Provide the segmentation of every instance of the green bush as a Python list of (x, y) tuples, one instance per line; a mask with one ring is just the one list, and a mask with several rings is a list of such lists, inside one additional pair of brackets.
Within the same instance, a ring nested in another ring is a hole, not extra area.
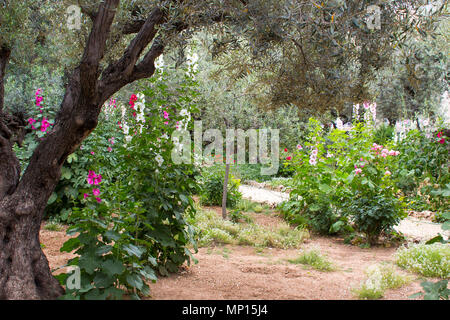
[(368, 242), (373, 243), (383, 231), (387, 231), (399, 222), (405, 215), (403, 208), (402, 199), (397, 199), (397, 191), (394, 181), (391, 176), (398, 166), (398, 152), (394, 150), (392, 146), (382, 146), (373, 142), (373, 136), (374, 128), (371, 123), (354, 123), (352, 130), (334, 129), (326, 133), (319, 122), (314, 119), (310, 119), (307, 140), (302, 146), (298, 146), (298, 151), (294, 152), (289, 162), (295, 170), (295, 174), (290, 183), (290, 199), (280, 206), (283, 215), (290, 221), (297, 223), (307, 223), (313, 230), (323, 234), (347, 233), (353, 231), (353, 227), (366, 234)]
[(394, 137), (394, 130), (395, 130), (394, 126), (388, 125), (383, 124), (374, 131), (373, 137), (373, 141), (378, 144), (383, 145), (384, 145), (392, 141)]
[[(215, 165), (208, 168), (204, 168), (200, 179), (201, 187), (201, 203), (205, 205), (211, 205), (222, 206), (223, 189), (224, 181), (225, 174), (224, 165)], [(236, 180), (231, 174), (229, 175), (226, 206), (229, 208), (235, 208), (241, 200), (242, 195), (239, 191), (240, 182), (237, 178)]]
[(346, 205), (346, 213), (351, 217), (357, 231), (359, 231), (365, 234), (369, 244), (374, 244), (381, 233), (388, 233), (392, 231), (392, 227), (398, 224), (405, 216), (404, 210), (397, 199), (383, 194), (375, 195), (368, 195), (357, 193)]

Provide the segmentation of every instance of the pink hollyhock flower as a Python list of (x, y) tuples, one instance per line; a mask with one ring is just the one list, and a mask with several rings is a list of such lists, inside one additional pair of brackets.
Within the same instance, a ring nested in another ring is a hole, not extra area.
[(90, 152), (92, 156), (93, 155), (96, 153), (93, 151)]
[(310, 158), (309, 163), (310, 165), (314, 166), (318, 163), (317, 162), (316, 158)]
[(32, 125), (37, 121), (35, 119), (31, 118), (29, 118), (28, 121), (34, 131), (36, 128)]
[(301, 144), (297, 145), (297, 149), (300, 150), (302, 150), (303, 149), (301, 145), (299, 145)]
[(361, 173), (362, 171), (362, 169), (358, 168), (354, 170), (355, 174), (357, 175)]
[(88, 174), (87, 182), (91, 185), (94, 184), (94, 180), (97, 176), (94, 171), (92, 171), (90, 170)]
[(87, 199), (90, 195), (86, 193), (84, 193), (84, 199)]
[(388, 169), (385, 173), (385, 175), (391, 175), (391, 173)]
[(107, 150), (109, 151), (107, 152), (112, 152), (112, 148), (110, 147), (109, 146)]
[(164, 117), (165, 119), (169, 119), (169, 115), (167, 111), (162, 112), (164, 113)]
[(440, 144), (444, 144), (445, 143), (445, 139), (444, 138), (440, 140), (439, 141)]
[(439, 138), (441, 138), (443, 132), (442, 131), (438, 133), (437, 136)]
[(359, 166), (362, 168), (364, 168), (365, 164), (366, 163), (363, 163)]
[(51, 127), (51, 125), (45, 117), (42, 119), (41, 130), (43, 132), (45, 132), (50, 125)]
[(93, 189), (92, 192), (94, 196), (99, 196), (100, 194), (100, 190), (96, 188), (97, 189)]
[(318, 150), (317, 149), (313, 149), (315, 150), (312, 150), (312, 155), (316, 156), (318, 154)]
[(87, 182), (91, 185), (98, 185), (102, 180), (102, 176), (100, 174), (98, 175), (93, 171), (89, 171), (88, 178), (87, 177)]
[(166, 125), (168, 125), (170, 123), (166, 121), (166, 122), (163, 123)]
[(102, 201), (102, 199), (98, 197), (96, 197), (96, 201), (99, 203), (103, 202)]
[(94, 184), (97, 185), (100, 183), (101, 183), (102, 179), (102, 177), (100, 174), (98, 175), (94, 178)]

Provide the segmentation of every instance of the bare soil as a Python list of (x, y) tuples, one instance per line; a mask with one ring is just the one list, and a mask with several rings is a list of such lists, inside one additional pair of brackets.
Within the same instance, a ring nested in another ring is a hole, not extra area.
[[(220, 299), (293, 300), (309, 299), (318, 300), (342, 300), (357, 299), (352, 292), (366, 278), (364, 272), (370, 265), (385, 262), (393, 263), (396, 247), (374, 247), (365, 249), (352, 245), (344, 244), (341, 238), (313, 236), (298, 249), (279, 249), (269, 248), (259, 249), (254, 247), (229, 245), (200, 248), (198, 253), (194, 255), (200, 262), (181, 268), (179, 273), (160, 278), (156, 283), (150, 284), (152, 295), (149, 299), (166, 300), (181, 300), (185, 299), (212, 300)], [(49, 231), (42, 228), (40, 238), (52, 270), (63, 265), (74, 255), (59, 252), (59, 248), (69, 237), (65, 235), (65, 231)], [(317, 271), (300, 264), (291, 264), (286, 260), (298, 257), (301, 250), (313, 248), (328, 256), (329, 260), (337, 267), (337, 271), (327, 272)], [(414, 276), (414, 282), (398, 289), (386, 291), (384, 299), (408, 299), (408, 296), (421, 290), (419, 277)], [(282, 220), (273, 215), (251, 213), (256, 223), (273, 226)]]

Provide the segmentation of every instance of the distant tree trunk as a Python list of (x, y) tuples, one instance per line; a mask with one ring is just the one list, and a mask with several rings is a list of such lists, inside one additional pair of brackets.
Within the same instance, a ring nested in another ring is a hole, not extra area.
[(3, 83), (5, 67), (10, 53), (2, 48), (0, 52), (0, 229), (0, 299), (55, 299), (64, 292), (58, 281), (52, 276), (48, 262), (40, 246), (39, 233), (44, 210), (48, 200), (60, 178), (61, 168), (67, 157), (77, 149), (85, 138), (95, 129), (103, 103), (112, 95), (125, 85), (139, 79), (150, 77), (155, 72), (154, 61), (162, 52), (163, 46), (154, 41), (149, 50), (140, 62), (136, 64), (142, 52), (156, 35), (156, 25), (163, 21), (163, 14), (158, 8), (152, 11), (134, 39), (129, 45), (122, 58), (108, 66), (100, 76), (100, 62), (103, 57), (111, 25), (114, 19), (119, 0), (106, 0), (100, 4), (99, 9), (93, 20), (93, 24), (80, 65), (75, 69), (68, 83), (64, 97), (53, 127), (34, 151), (24, 175), (21, 179), (19, 162), (12, 150), (11, 134), (6, 115), (3, 111)]
[(227, 201), (228, 183), (229, 178), (230, 164), (227, 163), (225, 169), (225, 173), (223, 189), (222, 206), (222, 215), (223, 219), (227, 219), (227, 212), (226, 205)]

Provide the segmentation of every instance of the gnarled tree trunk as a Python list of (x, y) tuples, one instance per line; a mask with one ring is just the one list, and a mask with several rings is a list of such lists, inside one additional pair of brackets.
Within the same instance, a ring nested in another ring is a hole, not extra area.
[(64, 98), (52, 129), (38, 146), (34, 152), (24, 175), (20, 179), (20, 168), (19, 163), (12, 149), (12, 134), (3, 111), (3, 82), (5, 69), (9, 56), (9, 50), (0, 50), (0, 212), (0, 299), (55, 299), (64, 292), (58, 281), (52, 276), (47, 259), (41, 249), (39, 238), (39, 233), (44, 210), (48, 200), (60, 178), (62, 165), (68, 157), (96, 127), (101, 107), (107, 99), (125, 85), (139, 79), (149, 77), (155, 72), (154, 61), (162, 53), (163, 47), (155, 41), (139, 64), (135, 64), (143, 51), (156, 35), (155, 26), (163, 21), (163, 13), (158, 8), (152, 11), (125, 52), (122, 58), (109, 66), (100, 76), (99, 65), (105, 50), (106, 42), (119, 0), (106, 0), (100, 4), (99, 10), (93, 18), (93, 26), (80, 65), (74, 72), (68, 84)]

